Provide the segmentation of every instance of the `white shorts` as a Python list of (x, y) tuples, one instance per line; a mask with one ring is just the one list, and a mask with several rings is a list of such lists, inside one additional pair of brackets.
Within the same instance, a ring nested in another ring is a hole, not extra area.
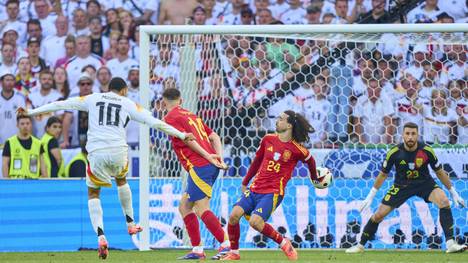
[(107, 187), (111, 187), (112, 185), (111, 181), (112, 177), (119, 178), (125, 177), (128, 171), (128, 152), (127, 148), (111, 148), (113, 149), (98, 150), (88, 154), (88, 163), (86, 181), (87, 186), (92, 188)]

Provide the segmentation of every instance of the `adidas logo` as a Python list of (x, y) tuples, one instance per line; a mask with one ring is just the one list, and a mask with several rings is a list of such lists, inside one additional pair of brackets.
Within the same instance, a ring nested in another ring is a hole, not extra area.
[(406, 165), (407, 163), (406, 164), (405, 160), (402, 160), (400, 163), (400, 165)]

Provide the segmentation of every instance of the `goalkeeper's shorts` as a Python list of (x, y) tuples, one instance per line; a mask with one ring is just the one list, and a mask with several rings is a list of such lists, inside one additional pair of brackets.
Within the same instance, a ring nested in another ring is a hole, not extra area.
[(206, 197), (211, 198), (212, 194), (212, 187), (216, 180), (218, 176), (220, 170), (215, 165), (209, 164), (204, 166), (198, 167), (193, 166), (189, 168), (189, 175), (187, 181), (187, 187), (185, 193), (191, 203), (202, 199)]
[(86, 180), (87, 186), (92, 188), (107, 187), (111, 187), (112, 185), (111, 181), (112, 177), (119, 178), (124, 178), (128, 171), (128, 152), (127, 148), (120, 147), (111, 149), (99, 150), (94, 151), (88, 154), (88, 163)]
[(439, 187), (432, 178), (420, 183), (415, 184), (403, 185), (394, 184), (387, 192), (382, 201), (382, 205), (383, 204), (396, 208), (400, 207), (404, 203), (410, 198), (414, 196), (417, 196), (421, 198), (426, 202), (429, 203), (429, 197), (433, 190)]

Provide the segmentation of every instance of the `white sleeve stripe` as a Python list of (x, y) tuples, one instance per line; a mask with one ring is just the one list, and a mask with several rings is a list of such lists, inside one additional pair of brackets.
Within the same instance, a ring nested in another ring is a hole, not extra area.
[(305, 161), (308, 161), (312, 156), (312, 155), (310, 152), (309, 154), (305, 159)]

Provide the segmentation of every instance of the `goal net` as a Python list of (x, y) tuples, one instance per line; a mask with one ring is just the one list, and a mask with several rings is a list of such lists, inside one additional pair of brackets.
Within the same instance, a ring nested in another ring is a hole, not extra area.
[[(225, 227), (231, 208), (240, 195), (241, 180), (246, 173), (261, 139), (265, 134), (274, 132), (276, 119), (284, 110), (293, 110), (304, 115), (315, 129), (307, 146), (320, 166), (328, 167), (334, 175), (334, 183), (329, 189), (319, 190), (311, 186), (306, 168), (300, 163), (288, 185), (285, 198), (270, 220), (272, 225), (301, 248), (347, 248), (357, 243), (363, 227), (392, 184), (393, 172), (378, 193), (370, 209), (359, 212), (358, 207), (369, 191), (390, 146), (400, 142), (403, 124), (410, 121), (419, 124), (421, 139), (433, 144), (436, 153), (459, 193), (468, 201), (467, 169), (468, 101), (466, 55), (468, 25), (375, 25), (295, 26), (244, 27), (150, 26), (141, 27), (141, 99), (158, 119), (165, 115), (160, 94), (165, 88), (174, 87), (181, 89), (184, 107), (196, 113), (222, 138), (224, 145), (224, 159), (230, 168), (220, 174), (213, 188), (212, 209)], [(176, 158), (167, 136), (157, 131), (141, 129), (140, 160), (140, 222), (148, 229), (140, 237), (140, 249), (187, 247), (189, 243), (178, 209), (179, 200), (184, 190), (186, 175)], [(375, 239), (369, 244), (374, 248), (442, 248), (445, 243), (436, 207), (418, 198), (412, 198), (381, 222)], [(240, 248), (276, 247), (275, 243), (250, 228), (244, 218), (241, 222)], [(455, 231), (458, 242), (468, 242), (468, 227), (466, 210), (454, 208)], [(201, 223), (203, 246), (216, 249), (218, 244)]]

